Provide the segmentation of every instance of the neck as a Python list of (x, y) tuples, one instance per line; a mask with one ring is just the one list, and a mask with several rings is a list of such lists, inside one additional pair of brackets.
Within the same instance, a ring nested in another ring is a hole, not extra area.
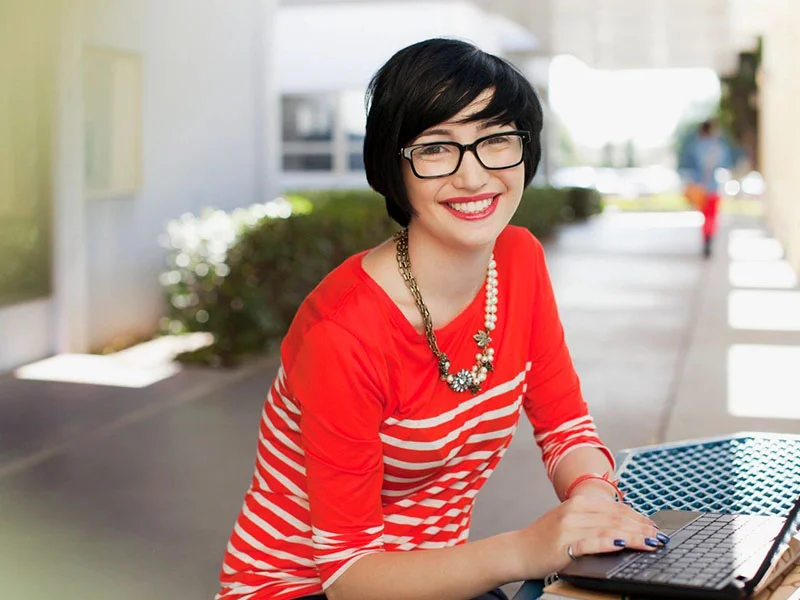
[[(458, 249), (443, 244), (438, 240), (415, 229), (412, 225), (409, 229), (409, 256), (412, 272), (425, 302), (433, 313), (434, 307), (447, 307), (453, 311), (459, 311), (467, 305), (483, 287), (485, 283), (487, 268), (493, 250), (490, 246), (472, 249)], [(444, 314), (445, 321), (453, 315)]]

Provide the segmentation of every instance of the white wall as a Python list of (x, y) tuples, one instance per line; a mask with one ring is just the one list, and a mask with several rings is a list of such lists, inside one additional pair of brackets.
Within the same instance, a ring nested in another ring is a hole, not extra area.
[(53, 318), (52, 301), (48, 299), (40, 299), (0, 308), (0, 373), (18, 366), (41, 358), (44, 353), (48, 353), (52, 351), (51, 333), (53, 325)]
[[(483, 11), (472, 3), (456, 1), (428, 1), (424, 2), (352, 3), (336, 3), (332, 5), (308, 5), (281, 7), (278, 14), (276, 37), (276, 72), (280, 91), (284, 93), (302, 93), (324, 91), (343, 91), (364, 89), (375, 71), (398, 50), (415, 42), (434, 37), (457, 37), (474, 43), (487, 52), (502, 55), (504, 36), (508, 35), (509, 23)], [(513, 41), (517, 44), (521, 43), (516, 36)]]
[(761, 106), (760, 159), (767, 186), (767, 215), (770, 226), (785, 248), (789, 260), (796, 272), (800, 273), (800, 203), (797, 196), (800, 185), (800, 155), (797, 150), (797, 141), (800, 136), (800, 112), (797, 108), (797, 98), (800, 93), (800, 64), (797, 59), (800, 52), (800, 40), (796, 34), (800, 25), (800, 5), (794, 0), (773, 0), (762, 4), (767, 13), (762, 70), (759, 83), (761, 88)]
[(85, 201), (85, 226), (87, 266), (88, 345), (94, 349), (116, 335), (150, 333), (165, 310), (157, 277), (163, 266), (163, 251), (156, 242), (169, 220), (187, 211), (197, 212), (208, 205), (228, 209), (257, 202), (263, 165), (259, 162), (262, 130), (263, 91), (257, 88), (264, 81), (257, 71), (264, 67), (258, 53), (263, 51), (262, 0), (87, 0), (83, 30), (86, 45), (107, 47), (141, 54), (143, 67), (143, 184), (139, 193), (128, 197)]

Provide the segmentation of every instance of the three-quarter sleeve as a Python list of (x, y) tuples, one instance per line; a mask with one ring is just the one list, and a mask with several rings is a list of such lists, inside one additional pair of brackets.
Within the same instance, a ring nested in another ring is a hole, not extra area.
[(582, 395), (580, 383), (568, 349), (542, 247), (539, 242), (535, 240), (534, 259), (534, 294), (530, 354), (530, 369), (527, 375), (524, 402), (525, 411), (533, 427), (536, 442), (541, 449), (547, 473), (551, 480), (560, 460), (570, 451), (579, 447), (596, 447), (603, 451), (613, 466), (613, 456), (598, 437), (595, 425)]
[(369, 355), (357, 338), (341, 326), (329, 320), (315, 324), (304, 336), (288, 378), (301, 412), (299, 423), (301, 444), (305, 457), (308, 498), (312, 530), (313, 555), (325, 590), (363, 555), (383, 550), (383, 516), (381, 502), (383, 471), (382, 448), (379, 432), (384, 415), (384, 407), (378, 377)]

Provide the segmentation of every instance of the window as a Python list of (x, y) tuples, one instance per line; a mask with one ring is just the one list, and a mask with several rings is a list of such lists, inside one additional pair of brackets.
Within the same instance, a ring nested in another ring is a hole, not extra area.
[(85, 129), (85, 183), (87, 194), (90, 198), (105, 198), (132, 194), (138, 191), (141, 185), (142, 145), (142, 70), (140, 57), (133, 54), (98, 48), (88, 48), (85, 54), (84, 75)]
[(364, 171), (363, 152), (363, 143), (365, 135), (366, 115), (364, 100), (364, 93), (358, 92), (349, 92), (341, 95), (341, 114), (344, 133), (346, 138), (347, 166), (350, 171)]
[(363, 92), (334, 93), (298, 95), (283, 95), (282, 100), (282, 128), (283, 150), (282, 164), (284, 172), (307, 172), (330, 173), (364, 172), (362, 153), (366, 117)]

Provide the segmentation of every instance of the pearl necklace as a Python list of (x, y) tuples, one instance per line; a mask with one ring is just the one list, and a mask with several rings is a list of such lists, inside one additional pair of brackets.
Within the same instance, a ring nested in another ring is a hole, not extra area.
[(491, 342), (490, 332), (496, 329), (498, 297), (498, 273), (496, 269), (497, 264), (492, 254), (487, 269), (484, 320), (484, 330), (479, 330), (473, 337), (480, 351), (475, 355), (476, 363), (470, 370), (462, 369), (452, 375), (449, 371), (451, 364), (446, 354), (439, 349), (429, 311), (425, 305), (415, 279), (411, 273), (408, 249), (408, 230), (404, 228), (394, 235), (397, 249), (396, 254), (399, 270), (414, 299), (415, 303), (423, 318), (428, 346), (438, 361), (440, 377), (454, 392), (463, 392), (468, 390), (473, 394), (477, 394), (481, 389), (482, 383), (486, 381), (489, 372), (493, 371), (493, 363), (495, 356), (495, 350), (489, 346)]

